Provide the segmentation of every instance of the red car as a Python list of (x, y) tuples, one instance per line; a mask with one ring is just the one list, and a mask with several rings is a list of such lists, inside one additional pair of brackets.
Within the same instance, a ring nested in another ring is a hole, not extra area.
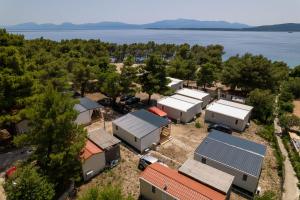
[(12, 176), (15, 172), (17, 170), (16, 166), (14, 166), (10, 167), (7, 171), (6, 169), (5, 175), (7, 179), (8, 178)]

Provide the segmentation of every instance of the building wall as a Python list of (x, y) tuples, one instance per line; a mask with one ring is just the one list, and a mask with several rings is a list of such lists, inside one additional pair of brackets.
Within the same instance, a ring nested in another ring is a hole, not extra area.
[(92, 111), (93, 112), (92, 110), (88, 110), (86, 111), (78, 114), (78, 115), (75, 121), (75, 123), (80, 124), (78, 125), (87, 124), (91, 122)]
[(160, 135), (162, 130), (162, 128), (160, 128), (152, 132), (145, 136), (146, 137), (141, 138), (141, 151), (143, 151), (148, 148), (152, 146), (153, 143), (159, 143), (160, 139)]
[(166, 112), (169, 118), (176, 120), (179, 120), (184, 123), (191, 121), (197, 113), (197, 107), (195, 106), (187, 111), (188, 112), (181, 111), (171, 107), (159, 104), (159, 101), (157, 104), (157, 107)]
[(238, 119), (228, 116), (217, 113), (207, 110), (205, 112), (205, 121), (211, 122), (214, 123), (220, 123), (228, 126), (235, 130), (242, 131), (245, 129), (247, 123), (248, 123), (250, 113), (246, 118), (247, 119), (242, 120)]
[[(92, 178), (92, 177), (96, 175), (104, 169), (106, 165), (105, 157), (105, 153), (103, 152), (93, 155), (89, 158), (83, 162), (82, 167), (84, 180), (86, 181)], [(93, 171), (93, 174), (91, 176), (87, 176), (86, 173), (90, 171)]]
[(202, 106), (202, 108), (206, 107), (210, 102), (211, 97), (209, 96), (211, 95), (207, 95), (207, 96), (201, 99), (203, 101)]
[(134, 147), (136, 149), (140, 151), (141, 152), (142, 152), (141, 147), (141, 140), (139, 138), (135, 138), (135, 136), (134, 136), (130, 133), (118, 126), (118, 131), (116, 127), (117, 127), (116, 124), (112, 123), (113, 131), (113, 135), (115, 135), (126, 142), (127, 143)]
[[(256, 177), (252, 177), (254, 176), (247, 175), (247, 180), (245, 181), (244, 182), (243, 177), (244, 173), (238, 170), (234, 169), (231, 168), (227, 166), (212, 160), (206, 158), (206, 164), (222, 171), (232, 175), (235, 177), (233, 183), (233, 184), (246, 190), (252, 193), (254, 193), (256, 190), (258, 183), (259, 179)], [(201, 162), (203, 157), (202, 156), (195, 153), (194, 155), (194, 159), (200, 162)]]
[(171, 85), (170, 88), (174, 89), (176, 91), (183, 88), (183, 82), (183, 81), (176, 84)]
[(140, 194), (142, 197), (142, 199), (149, 200), (175, 200), (177, 199), (173, 197), (158, 188), (155, 189), (155, 193), (152, 192), (152, 185), (148, 182), (141, 178), (140, 179)]
[(108, 149), (105, 150), (105, 156), (106, 164), (107, 166), (111, 166), (111, 163), (116, 160), (119, 162), (120, 158), (120, 146), (121, 145), (117, 144), (113, 146)]

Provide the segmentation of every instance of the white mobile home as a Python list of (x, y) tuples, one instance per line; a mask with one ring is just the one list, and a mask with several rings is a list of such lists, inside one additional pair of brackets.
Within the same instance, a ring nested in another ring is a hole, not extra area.
[(75, 104), (74, 109), (79, 112), (79, 113), (75, 121), (76, 123), (80, 125), (83, 124), (88, 124), (92, 122), (92, 119), (97, 117), (100, 118), (101, 116), (101, 110), (103, 107), (103, 106), (94, 101), (90, 100), (89, 98), (83, 97), (84, 98), (79, 98), (79, 104)]
[(252, 194), (256, 192), (262, 168), (264, 158), (266, 151), (266, 146), (259, 144), (227, 134), (219, 131), (213, 130), (202, 142), (195, 151), (194, 155), (194, 159), (198, 161), (220, 170), (229, 174), (235, 177), (233, 183), (237, 189), (241, 188), (247, 191)]
[(211, 98), (209, 93), (207, 93), (203, 91), (191, 89), (186, 88), (182, 88), (184, 89), (181, 89), (177, 91), (176, 90), (176, 94), (182, 95), (185, 96), (202, 101), (203, 101), (202, 106), (202, 108), (206, 107), (207, 104), (209, 104)]
[(170, 97), (166, 97), (157, 101), (157, 107), (166, 112), (169, 118), (181, 122), (185, 123), (190, 121), (193, 120), (196, 115), (198, 111), (197, 105), (195, 104), (184, 101)]
[(166, 77), (172, 81), (168, 84), (168, 88), (169, 87), (175, 90), (176, 91), (183, 88), (183, 83), (184, 81), (179, 79), (168, 77)]
[(214, 102), (207, 106), (205, 114), (205, 121), (223, 124), (229, 126), (233, 129), (240, 131), (243, 131), (246, 127), (246, 126), (250, 119), (251, 112), (253, 108), (253, 107), (245, 105), (220, 99), (220, 100)]
[(89, 180), (100, 172), (104, 169), (106, 165), (105, 158), (105, 154), (103, 150), (92, 142), (93, 141), (87, 140), (86, 144), (82, 152), (81, 158), (82, 160), (82, 165), (83, 177), (85, 181), (88, 181)]
[(195, 99), (189, 97), (176, 94), (174, 95), (173, 95), (170, 97), (176, 99), (190, 103), (195, 104), (197, 108), (197, 114), (200, 114), (202, 111), (202, 107), (203, 101)]
[(112, 122), (113, 130), (113, 134), (132, 146), (136, 149), (141, 152), (150, 147), (154, 144), (158, 144), (160, 142), (162, 131), (164, 127), (168, 126), (169, 120), (142, 109), (128, 114), (121, 117), (117, 119)]
[(112, 167), (119, 163), (120, 159), (121, 159), (120, 154), (120, 145), (121, 141), (112, 135), (106, 132), (104, 129), (100, 128), (88, 132), (88, 139), (98, 146), (99, 147), (105, 152), (105, 156), (106, 166), (108, 167)]

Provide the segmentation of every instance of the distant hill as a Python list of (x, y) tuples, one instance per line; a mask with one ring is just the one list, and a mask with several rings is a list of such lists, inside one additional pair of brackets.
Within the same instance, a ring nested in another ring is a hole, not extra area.
[(253, 27), (248, 28), (244, 28), (243, 30), (248, 31), (265, 31), (282, 32), (299, 32), (300, 30), (300, 24), (294, 23), (286, 23), (284, 24), (268, 25)]
[(255, 31), (292, 32), (296, 32), (300, 31), (300, 24), (292, 23), (268, 25), (252, 27), (248, 25), (240, 23), (232, 23), (224, 21), (205, 21), (186, 19), (178, 19), (174, 20), (164, 20), (151, 23), (143, 24), (132, 24), (117, 22), (105, 22), (93, 23), (75, 24), (71, 23), (53, 24), (49, 23), (41, 24), (34, 23), (32, 22), (14, 25), (8, 26), (0, 26), (12, 31), (33, 30), (104, 30), (133, 29), (158, 29), (181, 30), (203, 30), (226, 31)]
[(232, 23), (224, 21), (204, 21), (185, 19), (178, 19), (174, 20), (165, 20), (147, 24), (144, 25), (145, 28), (159, 28), (163, 29), (186, 28), (229, 28), (234, 29), (247, 28), (251, 27), (249, 25), (238, 23)]
[(30, 22), (31, 23), (26, 23), (8, 26), (2, 26), (5, 28), (9, 30), (87, 30), (116, 29), (134, 29), (139, 28), (139, 25), (128, 24), (124, 23), (116, 22), (105, 22), (95, 23), (75, 24), (71, 23), (53, 24), (49, 23), (41, 24)]
[(178, 19), (176, 20), (165, 20), (152, 23), (144, 24), (136, 25), (138, 24), (130, 24), (118, 22), (102, 22), (96, 23), (74, 24), (70, 23), (54, 24), (49, 23), (41, 24), (33, 23), (33, 22), (14, 25), (8, 26), (1, 26), (9, 30), (90, 30), (113, 29), (134, 29), (157, 28), (163, 29), (176, 28), (246, 28), (251, 27), (245, 24), (235, 23), (231, 23), (223, 21), (204, 21), (185, 19)]

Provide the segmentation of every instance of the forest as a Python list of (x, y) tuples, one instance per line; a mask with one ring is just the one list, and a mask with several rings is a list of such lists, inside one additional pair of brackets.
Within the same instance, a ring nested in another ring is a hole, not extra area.
[[(243, 96), (247, 97), (247, 103), (254, 106), (253, 118), (263, 124), (269, 124), (273, 122), (275, 97), (279, 95), (279, 100), (280, 113), (284, 116), (293, 111), (292, 99), (300, 98), (300, 65), (291, 70), (286, 63), (279, 61), (272, 61), (262, 55), (245, 54), (231, 57), (223, 62), (224, 48), (220, 45), (201, 46), (197, 45), (191, 46), (187, 44), (176, 45), (172, 44), (157, 44), (153, 42), (129, 44), (117, 44), (104, 42), (100, 40), (83, 40), (79, 39), (56, 41), (41, 38), (27, 41), (22, 35), (11, 34), (2, 29), (0, 35), (0, 129), (6, 129), (14, 136), (13, 143), (16, 147), (29, 146), (34, 146), (34, 154), (16, 176), (6, 184), (5, 189), (10, 199), (18, 199), (25, 194), (28, 187), (35, 188), (34, 193), (38, 199), (52, 199), (60, 194), (70, 182), (80, 180), (79, 155), (84, 143), (86, 133), (82, 127), (75, 125), (74, 121), (77, 114), (73, 107), (76, 102), (72, 96), (74, 92), (78, 92), (82, 97), (87, 92), (101, 92), (110, 98), (112, 105), (116, 103), (117, 98), (123, 95), (141, 92), (147, 93), (150, 101), (153, 94), (157, 93), (166, 95), (172, 92), (167, 86), (168, 82), (168, 76), (185, 80), (187, 87), (193, 80), (199, 88), (205, 89), (220, 83), (240, 92)], [(24, 119), (30, 120), (31, 129), (30, 133), (15, 135), (15, 124)], [(124, 63), (123, 67), (119, 71), (114, 63)], [(13, 185), (14, 181), (19, 183), (17, 193)]]

